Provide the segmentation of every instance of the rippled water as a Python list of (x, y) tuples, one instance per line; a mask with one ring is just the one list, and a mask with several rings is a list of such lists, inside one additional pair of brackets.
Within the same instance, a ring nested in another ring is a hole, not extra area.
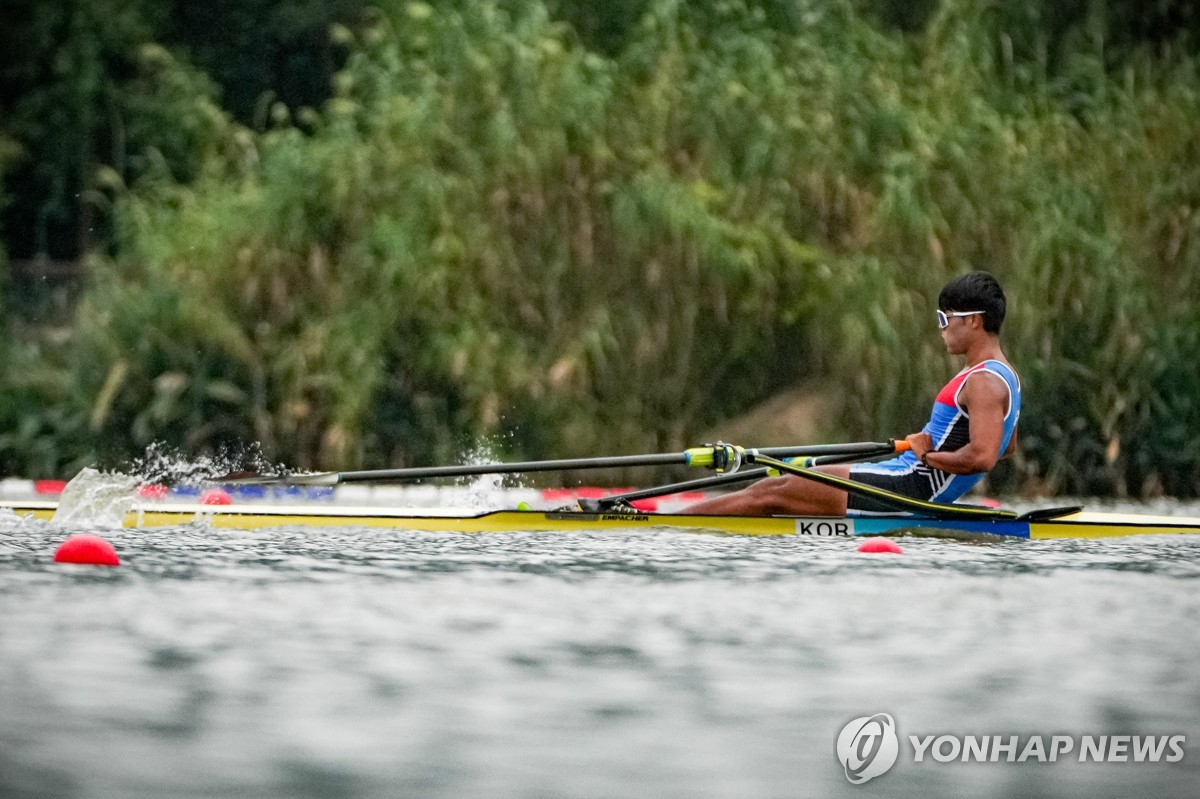
[[(1, 796), (530, 797), (1115, 796), (1196, 796), (1200, 789), (1200, 536), (980, 544), (905, 538), (903, 556), (860, 555), (849, 541), (724, 537), (673, 532), (467, 535), (305, 528), (233, 533), (194, 527), (105, 533), (124, 558), (118, 569), (50, 565), (51, 553), (67, 532), (47, 524), (0, 522), (0, 792)], [(850, 719), (879, 712), (894, 715), (903, 741), (908, 734), (1186, 734), (1186, 756), (1181, 763), (914, 763), (905, 742), (895, 769), (863, 786), (849, 785), (833, 749), (837, 733)]]

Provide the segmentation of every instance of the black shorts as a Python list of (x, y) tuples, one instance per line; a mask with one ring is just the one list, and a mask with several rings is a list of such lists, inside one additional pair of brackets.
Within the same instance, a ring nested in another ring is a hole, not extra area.
[[(884, 489), (907, 497), (929, 501), (938, 493), (939, 477), (945, 474), (918, 464), (912, 470), (885, 472), (867, 470), (871, 467), (851, 467), (849, 475), (850, 480), (867, 485)], [(885, 513), (894, 514), (898, 512), (896, 507), (862, 495), (848, 493), (847, 510), (865, 514)]]

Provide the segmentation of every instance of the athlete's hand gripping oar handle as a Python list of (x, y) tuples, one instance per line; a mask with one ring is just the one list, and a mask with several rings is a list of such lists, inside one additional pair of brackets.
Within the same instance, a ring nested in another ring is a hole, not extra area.
[[(248, 477), (243, 474), (222, 478), (218, 482), (240, 484), (270, 484), (312, 486), (331, 486), (346, 482), (375, 481), (400, 481), (432, 478), (580, 469), (670, 465), (691, 465), (733, 472), (739, 464), (743, 449), (718, 442), (714, 445), (707, 445), (673, 453), (485, 464), (473, 464), (360, 471), (330, 472), (269, 477)], [(895, 443), (860, 442), (862, 443), (810, 445), (760, 449), (762, 454), (781, 457), (857, 454), (886, 447), (890, 449)]]

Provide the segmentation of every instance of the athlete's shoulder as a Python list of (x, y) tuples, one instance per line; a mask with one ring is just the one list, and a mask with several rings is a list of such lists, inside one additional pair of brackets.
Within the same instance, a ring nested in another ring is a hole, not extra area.
[(985, 360), (971, 369), (972, 373), (978, 372), (989, 373), (1001, 379), (1006, 383), (1014, 383), (1017, 390), (1020, 391), (1021, 380), (1017, 371), (1007, 360), (1002, 357)]
[[(987, 405), (998, 404), (1008, 404), (1014, 395), (1019, 396), (1020, 387), (1019, 378), (1011, 366), (1004, 361), (995, 359), (982, 362), (969, 369), (958, 395), (959, 404), (966, 410), (975, 405), (978, 409), (980, 402)], [(1012, 383), (1006, 373), (1011, 376)]]

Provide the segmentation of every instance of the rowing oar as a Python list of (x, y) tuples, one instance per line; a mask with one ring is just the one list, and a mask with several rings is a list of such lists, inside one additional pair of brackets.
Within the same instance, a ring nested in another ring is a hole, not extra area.
[[(721, 472), (734, 472), (741, 463), (742, 448), (719, 443), (692, 448), (679, 452), (639, 455), (484, 464), (474, 464), (271, 476), (237, 473), (218, 478), (217, 482), (247, 485), (276, 485), (331, 486), (348, 482), (379, 481), (402, 481), (432, 478), (564, 470), (669, 465), (682, 465), (706, 467)], [(861, 456), (865, 453), (893, 452), (897, 445), (895, 441), (884, 442), (863, 442), (767, 448), (757, 450), (764, 455), (783, 458), (811, 456)]]
[[(780, 474), (779, 470), (764, 465), (763, 467), (632, 491), (588, 501), (595, 510), (602, 512), (617, 505), (639, 500), (662, 497), (685, 492), (706, 490), (711, 488), (726, 487)], [(802, 464), (807, 467), (863, 461), (904, 452), (910, 448), (906, 440), (876, 444), (877, 449), (848, 453), (805, 457)]]

